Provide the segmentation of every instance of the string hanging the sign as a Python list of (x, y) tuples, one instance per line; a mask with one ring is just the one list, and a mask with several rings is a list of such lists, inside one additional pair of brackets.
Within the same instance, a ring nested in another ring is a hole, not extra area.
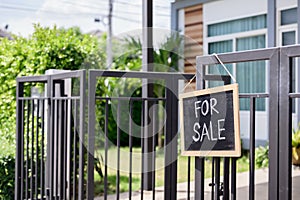
[[(211, 54), (214, 56), (224, 69), (231, 78), (232, 79), (234, 83), (236, 83), (236, 79), (235, 78), (230, 72), (221, 60), (216, 53)], [(183, 91), (189, 86), (196, 77), (196, 73), (185, 86), (182, 90)]]
[(224, 64), (220, 59), (216, 53), (214, 53), (211, 55), (215, 56), (215, 57), (221, 65), (225, 70), (229, 76), (230, 76), (234, 83), (236, 83), (236, 79), (234, 77), (227, 68)]

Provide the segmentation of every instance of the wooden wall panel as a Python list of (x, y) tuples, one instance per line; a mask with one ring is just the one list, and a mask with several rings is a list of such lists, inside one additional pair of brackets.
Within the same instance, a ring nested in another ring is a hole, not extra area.
[[(185, 41), (185, 53), (184, 51), (185, 57), (184, 72), (189, 73), (195, 73), (196, 71), (196, 56), (203, 55), (203, 8), (202, 4), (198, 4), (200, 5), (185, 8), (185, 30), (184, 28), (185, 36), (187, 37)], [(191, 90), (191, 87), (195, 89), (195, 79), (194, 82), (190, 85), (188, 90)]]

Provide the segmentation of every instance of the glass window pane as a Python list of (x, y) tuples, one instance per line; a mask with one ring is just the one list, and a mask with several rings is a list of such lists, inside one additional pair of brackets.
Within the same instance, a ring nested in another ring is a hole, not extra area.
[(255, 49), (265, 48), (266, 43), (265, 39), (265, 35), (258, 35), (260, 36), (255, 36), (251, 37), (241, 38), (237, 39), (237, 47), (236, 49), (237, 51), (241, 51)]
[(288, 45), (292, 45), (296, 43), (295, 38), (296, 40), (296, 35), (295, 31), (291, 31), (287, 32), (283, 32), (282, 35), (282, 45), (284, 46)]
[[(225, 40), (227, 41), (223, 41), (213, 42), (208, 44), (208, 48), (209, 54), (217, 53), (217, 54), (221, 53), (232, 52), (233, 50), (233, 41), (231, 40)], [(208, 72), (209, 74), (220, 75), (228, 75), (226, 71), (224, 70), (223, 66), (219, 65), (212, 65), (208, 67)], [(209, 83), (209, 87), (214, 87), (223, 85), (225, 84), (221, 81), (210, 81)], [(226, 64), (227, 69), (232, 73), (232, 64)]]
[(228, 21), (225, 22), (208, 25), (208, 37), (222, 35), (234, 33), (249, 31), (254, 30), (262, 29), (267, 27), (266, 15), (261, 15), (257, 16), (249, 17), (246, 18)]
[[(266, 82), (265, 77), (266, 73), (265, 66), (265, 61), (257, 61), (253, 62), (238, 63), (236, 66), (236, 73), (237, 80), (239, 84), (239, 93), (265, 93)], [(264, 48), (265, 46), (265, 35), (261, 35), (257, 36), (237, 39), (236, 46), (237, 51), (240, 51), (253, 49)], [(265, 111), (265, 99), (257, 99), (257, 103), (256, 106), (257, 110), (261, 111)], [(240, 110), (249, 110), (249, 102), (245, 99), (240, 99)]]
[(284, 25), (290, 24), (297, 23), (297, 8), (291, 8), (293, 9), (288, 9), (281, 11), (281, 23), (279, 24)]

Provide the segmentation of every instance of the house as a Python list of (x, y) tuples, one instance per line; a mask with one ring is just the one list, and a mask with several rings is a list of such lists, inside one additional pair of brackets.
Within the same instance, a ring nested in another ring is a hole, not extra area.
[[(296, 44), (300, 35), (300, 27), (296, 26), (300, 18), (300, 12), (297, 5), (299, 1), (295, 0), (178, 0), (172, 3), (171, 12), (171, 23), (172, 29), (180, 31), (189, 38), (185, 44), (185, 53), (184, 72), (195, 73), (195, 56), (216, 53), (222, 53), (264, 48)], [(268, 63), (264, 61), (256, 61), (258, 62), (231, 64), (226, 66), (236, 78), (239, 85), (240, 93), (268, 93), (270, 86), (269, 84)], [(264, 145), (268, 140), (268, 99), (257, 99), (256, 126), (256, 145)], [(245, 147), (248, 148), (249, 134), (249, 101), (243, 98), (240, 102), (241, 134)], [(300, 107), (296, 99), (293, 103), (293, 125), (295, 128), (300, 120)], [(295, 67), (296, 63), (293, 67), (293, 91), (300, 91), (300, 79), (294, 74), (299, 74), (300, 70)], [(225, 74), (225, 71), (219, 66), (208, 67), (208, 73), (217, 74)]]
[(12, 40), (12, 37), (11, 36), (7, 31), (0, 29), (0, 38), (9, 38), (7, 39)]

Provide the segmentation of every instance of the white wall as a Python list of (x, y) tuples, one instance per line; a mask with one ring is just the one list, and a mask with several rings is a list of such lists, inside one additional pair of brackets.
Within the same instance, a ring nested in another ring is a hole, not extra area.
[(203, 9), (203, 19), (205, 23), (214, 23), (222, 21), (227, 20), (235, 19), (254, 15), (259, 14), (266, 13), (267, 11), (267, 0), (220, 0), (204, 4)]
[(277, 5), (278, 9), (283, 9), (295, 7), (297, 6), (297, 0), (277, 0)]

